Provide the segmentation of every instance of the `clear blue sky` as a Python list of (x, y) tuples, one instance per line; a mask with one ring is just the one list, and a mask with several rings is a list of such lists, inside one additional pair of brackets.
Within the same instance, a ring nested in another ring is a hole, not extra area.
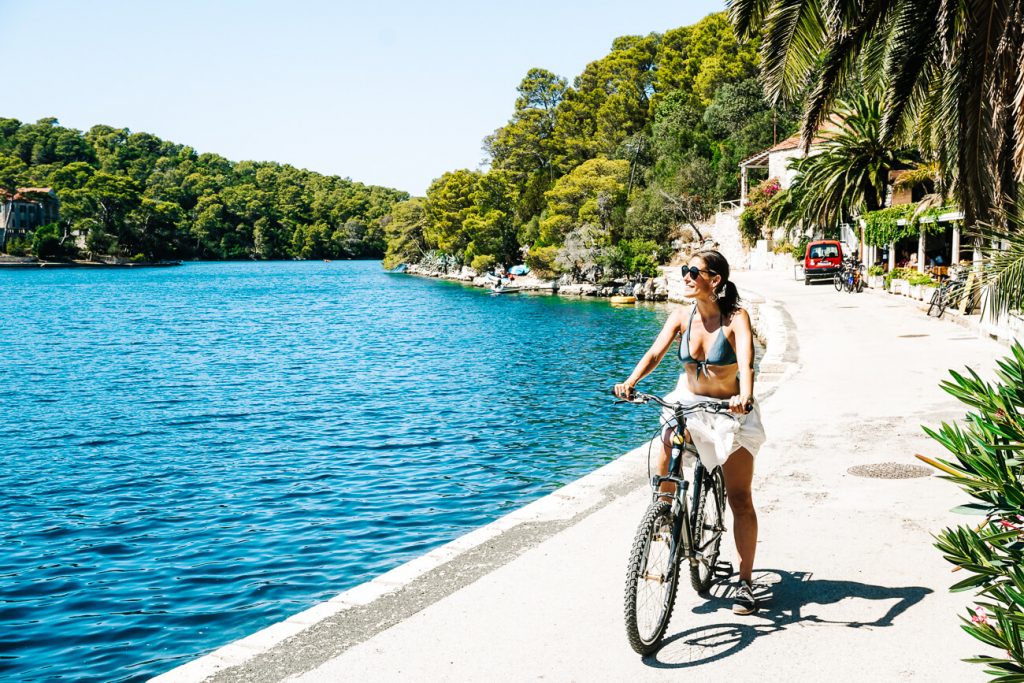
[(31, 122), (52, 115), (64, 125), (84, 130), (101, 123), (146, 132), (235, 160), (270, 160), (422, 194), (432, 179), (449, 169), (480, 167), (482, 139), (508, 120), (519, 83), (530, 67), (543, 67), (571, 80), (588, 63), (605, 55), (616, 36), (657, 32), (689, 24), (724, 6), (722, 0), (672, 1), (548, 0), (399, 2), (391, 0), (338, 1), (298, 0), (291, 2), (192, 0), (157, 1), (0, 0), (0, 61), (6, 73), (0, 116)]

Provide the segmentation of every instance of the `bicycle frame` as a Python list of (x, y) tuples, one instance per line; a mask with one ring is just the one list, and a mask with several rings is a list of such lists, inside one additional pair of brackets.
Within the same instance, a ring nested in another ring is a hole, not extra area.
[(672, 543), (669, 550), (670, 556), (675, 564), (681, 557), (686, 557), (691, 565), (697, 565), (703, 557), (703, 551), (721, 536), (723, 530), (716, 530), (712, 537), (700, 549), (694, 548), (692, 532), (698, 510), (689, 508), (687, 493), (691, 484), (683, 474), (684, 453), (692, 453), (696, 459), (693, 481), (694, 501), (699, 499), (704, 482), (705, 470), (694, 445), (686, 440), (686, 409), (679, 405), (674, 411), (675, 423), (667, 475), (663, 476), (656, 474), (652, 476), (653, 495), (655, 500), (666, 494), (659, 492), (660, 483), (668, 481), (675, 484), (672, 505), (673, 518)]

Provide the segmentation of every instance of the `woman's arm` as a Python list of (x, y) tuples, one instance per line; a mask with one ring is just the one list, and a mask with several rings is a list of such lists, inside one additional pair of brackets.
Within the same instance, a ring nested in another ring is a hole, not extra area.
[(739, 394), (730, 399), (730, 411), (740, 413), (746, 412), (746, 404), (753, 398), (754, 380), (753, 362), (754, 358), (753, 335), (750, 319), (746, 310), (738, 308), (733, 317), (732, 325), (734, 332), (734, 339), (737, 358), (740, 389)]
[(621, 398), (626, 398), (639, 381), (640, 381), (656, 368), (670, 347), (677, 334), (681, 332), (682, 318), (681, 309), (677, 308), (669, 317), (655, 341), (639, 362), (626, 381), (615, 386), (615, 394)]

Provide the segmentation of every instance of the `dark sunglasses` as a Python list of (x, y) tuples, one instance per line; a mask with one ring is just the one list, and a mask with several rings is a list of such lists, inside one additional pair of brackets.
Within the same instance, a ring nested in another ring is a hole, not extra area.
[(704, 272), (709, 275), (716, 275), (715, 271), (707, 270), (703, 270), (693, 266), (685, 267), (682, 267), (682, 275), (684, 279), (688, 274), (692, 280), (696, 281), (699, 277), (700, 273)]

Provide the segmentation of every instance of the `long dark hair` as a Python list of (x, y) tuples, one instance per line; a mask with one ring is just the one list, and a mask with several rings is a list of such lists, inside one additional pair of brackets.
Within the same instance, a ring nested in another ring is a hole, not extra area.
[(721, 311), (725, 315), (732, 314), (738, 307), (740, 299), (736, 285), (729, 278), (730, 270), (728, 262), (724, 256), (716, 250), (702, 250), (694, 255), (704, 261), (707, 270), (719, 275), (722, 279), (715, 293), (718, 297), (717, 302)]

